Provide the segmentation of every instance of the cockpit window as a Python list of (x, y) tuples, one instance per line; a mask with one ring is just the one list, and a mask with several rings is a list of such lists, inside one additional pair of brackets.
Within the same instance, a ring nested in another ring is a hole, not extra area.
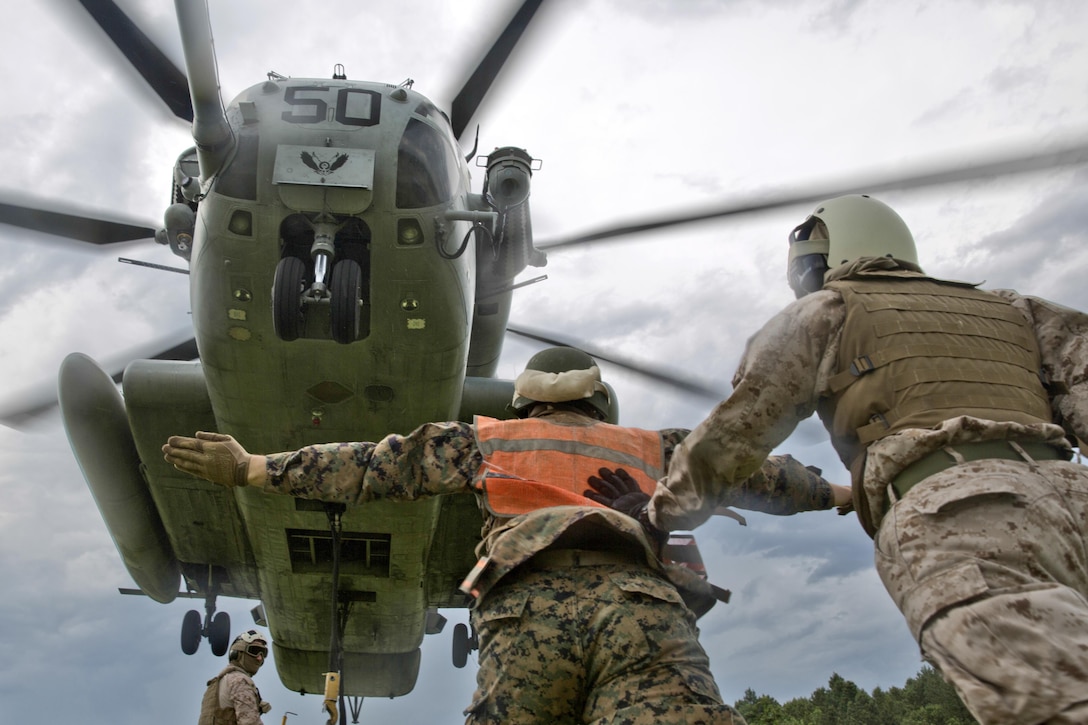
[(418, 208), (436, 205), (450, 200), (457, 186), (458, 167), (449, 144), (445, 142), (440, 131), (420, 120), (414, 118), (409, 121), (398, 150), (398, 164), (396, 202), (398, 208)]

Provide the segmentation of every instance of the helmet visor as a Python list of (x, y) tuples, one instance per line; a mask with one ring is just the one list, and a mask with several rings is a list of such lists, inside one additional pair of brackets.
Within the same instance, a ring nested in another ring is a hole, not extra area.
[(787, 279), (797, 299), (823, 288), (824, 273), (828, 270), (827, 257), (829, 246), (826, 230), (818, 217), (812, 216), (793, 229), (789, 236), (789, 251)]

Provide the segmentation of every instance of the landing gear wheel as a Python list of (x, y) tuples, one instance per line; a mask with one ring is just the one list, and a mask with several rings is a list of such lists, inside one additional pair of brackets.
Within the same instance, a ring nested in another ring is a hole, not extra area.
[(452, 658), (454, 666), (458, 668), (463, 668), (467, 663), (468, 657), (471, 651), (476, 649), (475, 637), (469, 633), (469, 627), (463, 623), (459, 623), (455, 625), (453, 632), (453, 649)]
[(228, 612), (220, 612), (214, 616), (208, 628), (208, 638), (214, 655), (218, 657), (226, 653), (230, 643), (230, 618)]
[(181, 647), (183, 652), (187, 655), (192, 655), (197, 651), (202, 637), (202, 619), (200, 613), (196, 610), (190, 610), (184, 615), (181, 633)]
[(361, 313), (359, 302), (362, 289), (362, 272), (359, 264), (353, 260), (345, 259), (336, 263), (333, 268), (330, 284), (331, 307), (330, 312), (332, 337), (338, 343), (347, 344), (356, 340), (359, 332)]
[(289, 256), (281, 259), (276, 268), (272, 294), (273, 322), (276, 335), (284, 341), (295, 341), (300, 335), (302, 323), (302, 296), (306, 272), (306, 265), (300, 258)]

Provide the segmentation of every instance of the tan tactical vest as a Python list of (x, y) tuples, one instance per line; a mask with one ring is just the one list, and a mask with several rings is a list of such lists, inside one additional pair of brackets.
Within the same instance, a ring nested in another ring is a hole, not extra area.
[(847, 309), (838, 357), (838, 373), (831, 378), (831, 396), (820, 409), (821, 418), (830, 426), (834, 445), (844, 463), (851, 469), (858, 490), (864, 462), (862, 454), (869, 443), (907, 428), (931, 428), (950, 418), (965, 415), (991, 420), (1032, 424), (1051, 421), (1050, 407), (1040, 374), (1040, 355), (1034, 334), (1021, 313), (1004, 299), (966, 284), (936, 280), (911, 271), (870, 271), (824, 285), (841, 293)]
[(201, 708), (198, 725), (237, 725), (236, 713), (233, 708), (219, 708), (219, 684), (224, 675), (233, 670), (249, 675), (242, 668), (232, 664), (227, 667), (216, 676), (207, 682), (207, 688), (202, 699)]

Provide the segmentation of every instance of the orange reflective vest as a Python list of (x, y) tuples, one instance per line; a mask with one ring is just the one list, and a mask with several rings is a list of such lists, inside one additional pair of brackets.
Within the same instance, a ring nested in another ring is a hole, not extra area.
[(581, 494), (588, 488), (587, 479), (601, 468), (623, 468), (636, 480), (643, 491), (652, 495), (663, 472), (664, 453), (662, 440), (658, 432), (624, 427), (598, 422), (583, 426), (558, 425), (543, 419), (524, 419), (503, 421), (477, 416), (475, 427), (477, 443), (484, 460), (482, 473), (475, 482), (490, 512), (498, 516), (514, 516), (542, 508), (562, 505), (601, 506)]

